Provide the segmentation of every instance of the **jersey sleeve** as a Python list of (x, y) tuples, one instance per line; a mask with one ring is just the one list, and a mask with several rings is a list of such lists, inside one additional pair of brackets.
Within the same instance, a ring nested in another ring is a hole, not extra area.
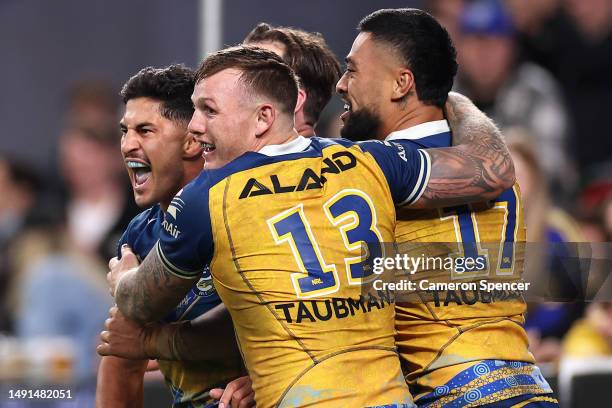
[(431, 160), (429, 155), (425, 150), (417, 149), (414, 145), (395, 142), (367, 141), (359, 144), (363, 151), (370, 153), (374, 158), (384, 174), (388, 182), (394, 203), (398, 206), (403, 206), (415, 203), (421, 196), (425, 190), (429, 179), (431, 168)]
[(122, 255), (121, 252), (121, 248), (124, 244), (128, 244), (133, 250), (133, 245), (131, 241), (132, 231), (136, 223), (139, 216), (132, 219), (125, 230), (120, 238), (117, 243), (117, 256), (120, 260)]
[(193, 278), (202, 274), (203, 268), (211, 262), (213, 253), (213, 237), (208, 205), (208, 189), (200, 183), (193, 183), (188, 185), (174, 197), (164, 215), (159, 240), (156, 245), (157, 252), (166, 269), (177, 276), (185, 278)]

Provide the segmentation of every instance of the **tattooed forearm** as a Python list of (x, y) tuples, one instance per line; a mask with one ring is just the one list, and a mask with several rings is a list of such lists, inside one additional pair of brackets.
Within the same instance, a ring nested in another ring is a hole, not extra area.
[(180, 278), (168, 272), (159, 258), (157, 251), (152, 250), (138, 268), (126, 273), (126, 276), (122, 277), (116, 290), (115, 299), (120, 310), (127, 318), (143, 324), (158, 320), (175, 307), (197, 280), (198, 276), (191, 279)]
[(513, 185), (515, 177), (512, 159), (502, 139), (501, 133), (494, 123), (467, 98), (459, 94), (451, 93), (446, 108), (446, 115), (453, 132), (453, 147), (427, 150), (432, 159), (429, 183), (423, 195), (414, 207), (448, 206), (486, 200), (494, 198)]

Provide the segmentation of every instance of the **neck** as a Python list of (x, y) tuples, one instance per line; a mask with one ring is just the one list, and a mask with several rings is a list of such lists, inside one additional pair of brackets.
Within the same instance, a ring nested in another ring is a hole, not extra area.
[(256, 152), (260, 150), (265, 146), (272, 145), (279, 145), (287, 143), (292, 141), (296, 139), (299, 135), (295, 128), (294, 128), (292, 123), (291, 127), (285, 126), (277, 128), (273, 128), (267, 131), (267, 132), (257, 139), (256, 144), (252, 150)]
[(299, 135), (306, 137), (311, 137), (316, 136), (314, 128), (315, 124), (312, 123), (305, 113), (304, 113), (303, 107), (296, 112), (295, 111), (294, 118), (295, 128)]
[(397, 115), (391, 117), (392, 119), (384, 123), (378, 136), (381, 141), (388, 135), (393, 132), (405, 129), (424, 123), (444, 119), (444, 115), (442, 109), (436, 106), (419, 103), (414, 106), (406, 106), (404, 110), (399, 110)]
[(170, 196), (163, 200), (159, 202), (161, 208), (166, 211), (170, 203), (179, 190), (196, 178), (200, 173), (203, 169), (204, 165), (204, 161), (198, 158), (198, 160), (193, 160), (188, 162), (184, 162), (184, 172), (182, 180), (180, 187), (175, 190)]
[(298, 134), (303, 136), (306, 137), (312, 137), (316, 136), (314, 128), (312, 125), (305, 123), (302, 124), (298, 126), (296, 123), (296, 129)]
[(173, 198), (170, 198), (163, 200), (159, 202), (160, 208), (165, 212), (166, 212), (172, 199)]

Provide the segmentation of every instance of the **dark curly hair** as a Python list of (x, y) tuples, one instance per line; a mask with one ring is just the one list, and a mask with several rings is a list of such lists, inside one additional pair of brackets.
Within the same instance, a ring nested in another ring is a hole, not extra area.
[(146, 67), (130, 78), (124, 85), (120, 93), (124, 103), (134, 98), (145, 97), (153, 99), (162, 102), (160, 115), (170, 120), (181, 121), (190, 121), (194, 111), (193, 105), (191, 99), (195, 83), (195, 72), (181, 64), (175, 64), (164, 68)]
[(456, 51), (448, 33), (435, 18), (423, 10), (406, 8), (400, 9), (382, 9), (372, 13), (361, 20), (358, 26), (358, 31), (371, 33), (374, 40), (380, 41), (389, 45), (398, 52), (406, 66), (412, 71), (419, 100), (426, 104), (442, 107), (446, 101), (448, 93), (451, 89), (458, 66), (456, 60)]
[(245, 38), (244, 43), (278, 42), (285, 47), (283, 58), (286, 63), (294, 70), (307, 94), (307, 98), (304, 107), (305, 117), (312, 125), (316, 125), (322, 111), (329, 101), (335, 90), (335, 86), (341, 75), (340, 64), (320, 33), (307, 32), (299, 29), (279, 26), (275, 27), (265, 23), (259, 23)]

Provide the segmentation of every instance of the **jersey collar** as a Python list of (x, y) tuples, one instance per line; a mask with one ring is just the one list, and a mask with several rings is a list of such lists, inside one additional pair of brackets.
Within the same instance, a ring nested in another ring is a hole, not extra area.
[(259, 153), (268, 156), (276, 156), (294, 153), (302, 152), (310, 146), (311, 140), (300, 135), (297, 138), (287, 143), (275, 145), (267, 145), (261, 148), (257, 153)]
[(446, 119), (427, 122), (405, 129), (393, 132), (384, 139), (387, 141), (402, 139), (414, 140), (446, 132), (450, 132), (450, 128)]

